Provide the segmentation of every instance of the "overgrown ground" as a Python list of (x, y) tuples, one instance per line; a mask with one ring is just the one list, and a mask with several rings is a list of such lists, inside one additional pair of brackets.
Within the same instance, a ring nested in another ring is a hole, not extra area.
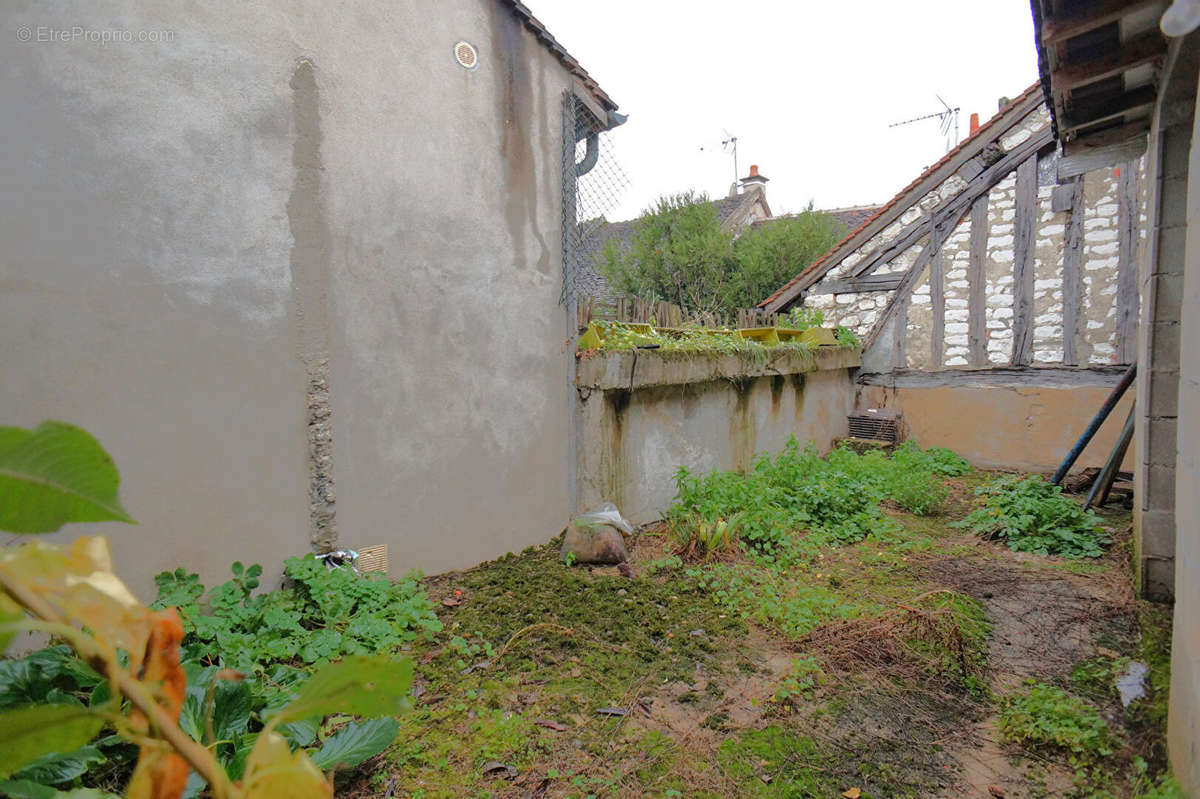
[[(978, 503), (973, 490), (993, 475), (976, 472), (942, 481), (950, 493), (932, 515), (917, 516), (889, 506), (878, 529), (859, 543), (814, 545), (802, 556), (772, 565), (730, 551), (686, 562), (674, 555), (666, 526), (654, 525), (631, 538), (632, 579), (612, 568), (567, 567), (557, 560), (557, 541), (462, 572), (426, 581), (445, 628), (431, 640), (411, 645), (418, 675), (413, 706), (392, 749), (340, 783), (339, 795), (415, 797), (945, 797), (1130, 796), (1147, 791), (1143, 772), (1162, 768), (1169, 637), (1168, 611), (1131, 598), (1128, 513), (1116, 510), (1102, 516), (1115, 542), (1102, 559), (1074, 560), (1015, 552), (952, 526)], [(1112, 683), (1131, 659), (1150, 664), (1150, 695), (1123, 709)]]

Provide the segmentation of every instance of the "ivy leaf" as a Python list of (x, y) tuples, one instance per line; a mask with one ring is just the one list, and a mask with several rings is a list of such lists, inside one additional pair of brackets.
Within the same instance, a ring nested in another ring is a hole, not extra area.
[(302, 685), (296, 700), (281, 710), (278, 716), (280, 722), (290, 722), (337, 713), (342, 713), (372, 718), (394, 716), (408, 708), (407, 697), (413, 674), (412, 659), (405, 658), (395, 661), (385, 656), (349, 656), (340, 661), (322, 666)]
[(323, 770), (329, 770), (338, 767), (353, 767), (381, 752), (392, 743), (399, 731), (399, 723), (393, 718), (383, 718), (360, 722), (352, 722), (327, 739), (320, 749), (310, 754), (314, 765)]
[(84, 774), (94, 765), (104, 763), (108, 758), (94, 746), (86, 745), (66, 754), (52, 753), (45, 755), (23, 768), (15, 774), (16, 778), (49, 785), (64, 783)]
[(0, 427), (0, 530), (27, 533), (53, 532), (69, 522), (119, 521), (135, 523), (120, 505), (117, 497), (119, 476), (111, 457), (90, 434), (80, 427), (47, 420), (32, 431), (14, 427)]
[(0, 713), (0, 779), (5, 778), (49, 753), (60, 752), (72, 752), (89, 743), (103, 726), (103, 718), (82, 707), (69, 705), (32, 705)]

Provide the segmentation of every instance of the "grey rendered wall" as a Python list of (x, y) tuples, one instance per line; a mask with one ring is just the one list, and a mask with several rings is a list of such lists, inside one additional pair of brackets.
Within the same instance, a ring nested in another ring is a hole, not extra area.
[[(651, 355), (639, 355), (636, 365), (637, 380), (620, 381), (634, 385), (632, 390), (602, 378), (581, 391), (582, 436), (579, 456), (580, 508), (589, 511), (604, 502), (614, 502), (625, 517), (638, 524), (660, 519), (676, 495), (675, 472), (684, 465), (694, 473), (705, 474), (714, 470), (746, 470), (760, 452), (777, 453), (793, 434), (802, 446), (812, 440), (823, 452), (829, 449), (834, 439), (847, 435), (847, 415), (853, 406), (854, 389), (848, 370), (859, 363), (857, 353), (848, 351), (820, 352), (817, 363), (802, 368), (777, 363), (777, 374), (761, 368), (729, 371), (736, 376), (703, 379), (697, 372), (704, 372), (711, 364), (657, 363)], [(581, 380), (600, 371), (581, 368)], [(606, 377), (621, 371), (610, 369)]]
[[(1172, 659), (1172, 677), (1168, 731), (1168, 748), (1175, 774), (1190, 796), (1200, 796), (1200, 622), (1200, 515), (1200, 347), (1200, 317), (1196, 312), (1200, 307), (1200, 114), (1194, 117), (1190, 143), (1190, 160), (1186, 182), (1186, 237), (1181, 305), (1188, 310), (1181, 320), (1178, 405), (1178, 456), (1176, 472), (1175, 613)], [(1200, 48), (1200, 34), (1194, 34), (1183, 43)], [(1193, 86), (1198, 82), (1194, 71), (1191, 77)]]
[[(33, 425), (47, 417), (81, 423), (101, 438), (123, 471), (123, 500), (142, 526), (75, 528), (60, 539), (95, 530), (111, 533), (120, 570), (147, 596), (154, 572), (182, 564), (216, 580), (234, 559), (262, 562), (272, 576), (285, 556), (307, 551), (318, 526), (310, 521), (309, 421), (324, 469), (314, 507), (347, 546), (389, 543), (393, 573), (417, 565), (431, 572), (465, 565), (544, 539), (561, 528), (567, 514), (564, 317), (559, 305), (560, 94), (570, 85), (568, 73), (503, 10), (487, 0), (332, 3), (278, 1), (258, 3), (7, 2), (0, 16), (6, 51), (0, 81), (0, 336), (0, 424)], [(470, 73), (455, 64), (451, 48), (462, 38), (478, 46), (481, 66)], [(131, 31), (132, 41), (101, 42), (71, 37), (71, 31)]]

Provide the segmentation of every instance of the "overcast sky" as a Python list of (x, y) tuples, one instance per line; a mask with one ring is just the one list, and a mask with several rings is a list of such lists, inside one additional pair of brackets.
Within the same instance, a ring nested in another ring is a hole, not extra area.
[(796, 0), (717, 2), (699, 0), (525, 0), (533, 12), (630, 117), (611, 137), (615, 156), (631, 180), (620, 204), (606, 216), (611, 220), (634, 217), (660, 194), (694, 188), (715, 197), (726, 194), (734, 177), (732, 157), (720, 148), (726, 131), (738, 137), (738, 166), (743, 176), (753, 162), (770, 181), (766, 193), (774, 214), (802, 210), (810, 199), (823, 209), (884, 202), (946, 151), (937, 119), (889, 129), (891, 123), (941, 110), (936, 94), (960, 109), (960, 134), (965, 138), (971, 111), (985, 121), (996, 112), (999, 97), (1017, 95), (1038, 79), (1029, 0), (854, 0), (831, 3)]

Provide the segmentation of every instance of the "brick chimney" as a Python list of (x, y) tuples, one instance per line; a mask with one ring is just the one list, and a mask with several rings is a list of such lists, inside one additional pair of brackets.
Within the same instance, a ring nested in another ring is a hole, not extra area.
[(972, 113), (970, 116), (970, 122), (969, 135), (974, 135), (978, 130), (980, 126), (979, 113)]
[(759, 187), (765, 190), (765, 185), (769, 179), (759, 174), (758, 165), (754, 164), (750, 168), (748, 176), (741, 178), (740, 182), (743, 193), (744, 192), (755, 186)]

